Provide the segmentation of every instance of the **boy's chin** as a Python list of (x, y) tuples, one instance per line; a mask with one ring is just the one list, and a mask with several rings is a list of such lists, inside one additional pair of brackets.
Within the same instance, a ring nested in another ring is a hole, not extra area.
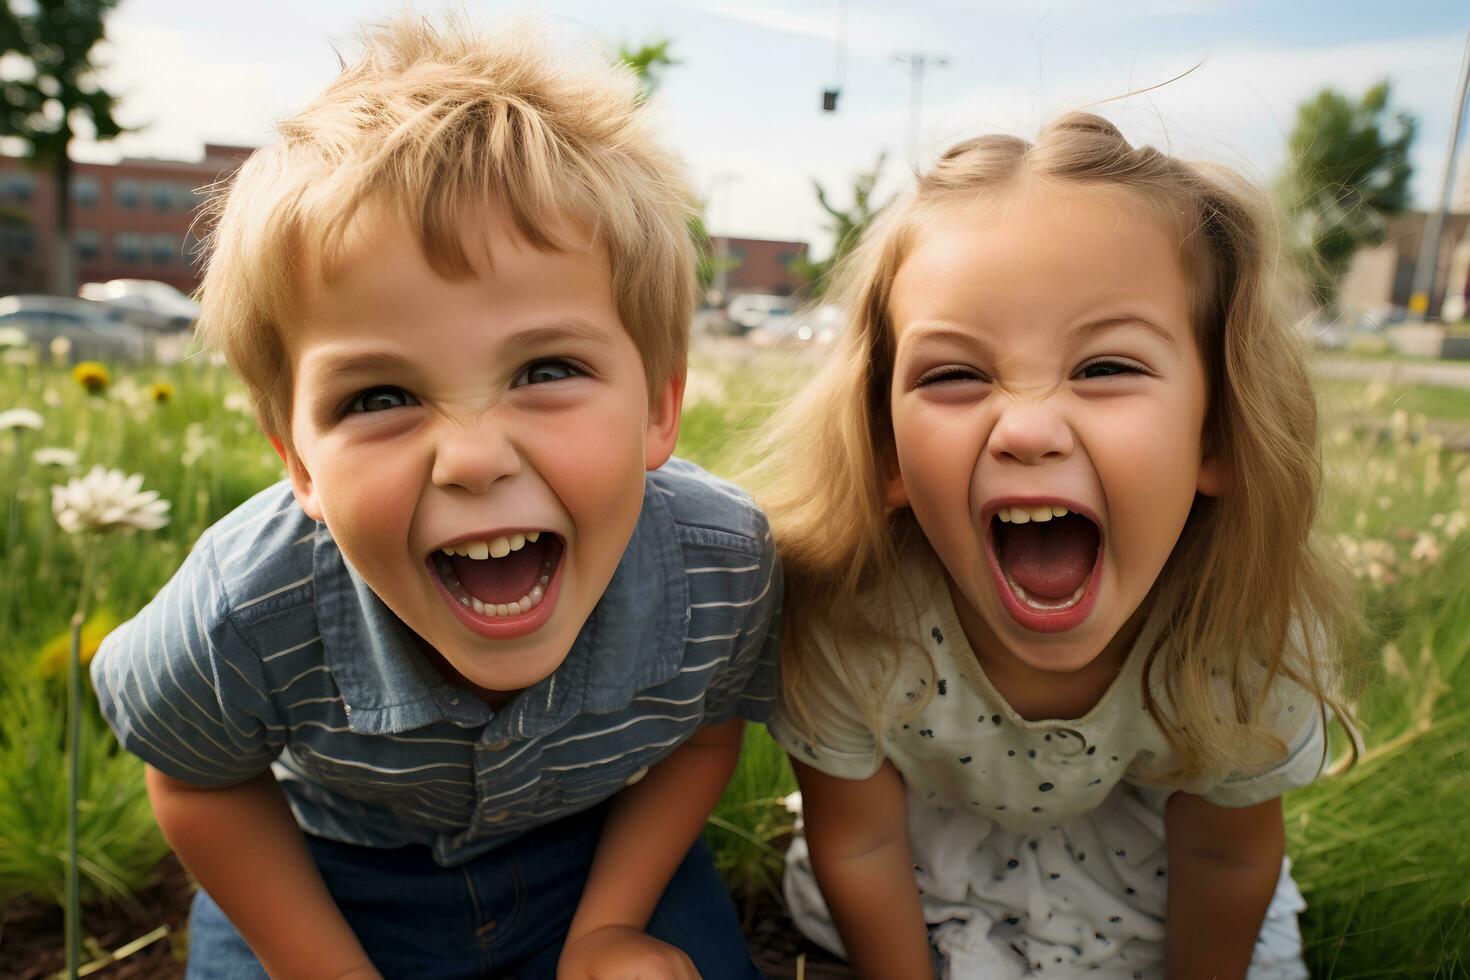
[(522, 651), (517, 653), (483, 654), (466, 658), (450, 656), (444, 658), (449, 667), (463, 683), (488, 700), (498, 700), (535, 685), (549, 676), (563, 663), (570, 651), (564, 648), (557, 652)]

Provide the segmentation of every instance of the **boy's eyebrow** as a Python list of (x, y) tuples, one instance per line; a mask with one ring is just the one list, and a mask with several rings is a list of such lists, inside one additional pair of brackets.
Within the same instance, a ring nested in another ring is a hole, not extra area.
[(318, 369), (318, 383), (331, 383), (343, 377), (363, 374), (394, 373), (408, 370), (411, 366), (407, 360), (396, 354), (375, 351), (341, 355), (330, 359)]
[(524, 351), (570, 341), (608, 346), (611, 342), (605, 329), (601, 329), (581, 319), (569, 318), (564, 320), (528, 328), (512, 335), (506, 342), (506, 351), (513, 356)]

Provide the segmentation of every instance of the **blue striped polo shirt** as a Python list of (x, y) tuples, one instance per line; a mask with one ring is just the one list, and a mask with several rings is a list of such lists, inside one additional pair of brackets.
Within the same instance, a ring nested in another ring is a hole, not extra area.
[(385, 847), (424, 843), (443, 866), (470, 860), (532, 828), (595, 805), (635, 781), (700, 728), (739, 716), (764, 723), (774, 705), (781, 578), (766, 519), (743, 492), (682, 460), (646, 475), (644, 500), (635, 531), (605, 592), (558, 669), (497, 710), (439, 674), (417, 649), (412, 635), (346, 561), (328, 530), (301, 511), (285, 481), (261, 492), (204, 533), (174, 577), (137, 616), (106, 637), (90, 669), (104, 716), (124, 746), (160, 771), (185, 782), (225, 787), (272, 769), (304, 831), (350, 844)]

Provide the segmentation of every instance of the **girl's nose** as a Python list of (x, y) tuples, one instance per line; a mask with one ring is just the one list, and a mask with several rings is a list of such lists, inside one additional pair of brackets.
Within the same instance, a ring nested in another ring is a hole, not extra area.
[(989, 437), (988, 449), (992, 456), (1002, 462), (1017, 462), (1030, 465), (1063, 460), (1070, 456), (1075, 446), (1075, 438), (1072, 429), (1059, 414), (1043, 402), (1014, 402), (1005, 406)]
[(478, 419), (464, 421), (443, 419), (436, 441), (432, 477), (434, 485), (445, 488), (456, 487), (474, 493), (485, 493), (497, 482), (520, 472), (522, 465), (519, 449), (509, 437), (503, 421), (495, 419), (494, 413), (487, 413)]

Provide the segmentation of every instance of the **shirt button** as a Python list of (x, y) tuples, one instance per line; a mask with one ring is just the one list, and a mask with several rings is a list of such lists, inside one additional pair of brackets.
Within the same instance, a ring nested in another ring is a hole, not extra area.
[(459, 698), (456, 696), (449, 698), (449, 705), (459, 705)]
[(486, 743), (486, 748), (497, 752), (502, 751), (508, 747), (510, 743), (509, 740), (502, 739)]
[(648, 767), (644, 766), (632, 774), (626, 781), (626, 785), (630, 786), (636, 784), (648, 774)]
[(353, 709), (350, 704), (344, 703), (344, 713), (350, 715)]

